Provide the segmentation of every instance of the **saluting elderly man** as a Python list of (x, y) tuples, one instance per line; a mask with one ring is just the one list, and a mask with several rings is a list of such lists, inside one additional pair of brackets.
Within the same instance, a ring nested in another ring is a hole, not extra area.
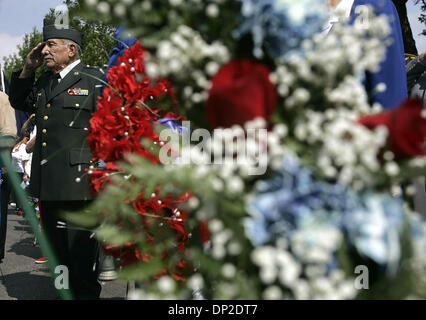
[[(30, 192), (41, 200), (42, 223), (43, 231), (52, 245), (61, 265), (67, 265), (69, 272), (69, 282), (71, 291), (77, 299), (98, 299), (102, 287), (97, 281), (95, 266), (97, 248), (95, 239), (90, 236), (90, 232), (73, 229), (71, 225), (65, 225), (62, 211), (80, 211), (88, 205), (92, 198), (89, 192), (87, 176), (84, 170), (90, 166), (92, 155), (86, 141), (90, 118), (95, 110), (98, 97), (101, 87), (100, 79), (104, 76), (99, 70), (85, 66), (80, 59), (81, 34), (75, 30), (61, 26), (49, 25), (43, 28), (43, 42), (38, 44), (27, 56), (23, 70), (13, 73), (10, 90), (10, 101), (13, 107), (36, 115), (37, 136), (32, 160)], [(35, 83), (34, 71), (45, 62), (49, 71), (41, 75)]]

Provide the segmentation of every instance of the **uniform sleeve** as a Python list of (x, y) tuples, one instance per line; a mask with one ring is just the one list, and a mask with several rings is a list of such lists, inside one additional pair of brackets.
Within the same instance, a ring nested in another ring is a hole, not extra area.
[(418, 80), (426, 70), (426, 65), (422, 64), (419, 59), (419, 57), (418, 57), (407, 64), (407, 83), (408, 91), (410, 92), (413, 87)]
[(36, 86), (33, 85), (35, 77), (34, 75), (28, 78), (18, 78), (22, 70), (12, 73), (12, 77), (10, 87), (10, 92), (9, 99), (11, 104), (13, 108), (31, 113), (35, 113), (36, 91)]
[(98, 79), (100, 80), (94, 80), (94, 84), (93, 93), (94, 91), (93, 98), (93, 112), (97, 110), (97, 104), (100, 99), (101, 94), (102, 96), (103, 86), (104, 86), (102, 80), (104, 76), (103, 70), (101, 69), (95, 69), (93, 73), (94, 76)]

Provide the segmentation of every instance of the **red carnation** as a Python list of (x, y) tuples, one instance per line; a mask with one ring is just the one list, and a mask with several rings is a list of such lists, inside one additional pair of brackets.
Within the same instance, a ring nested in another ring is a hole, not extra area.
[(208, 122), (212, 128), (223, 127), (230, 127), (235, 124), (243, 125), (246, 122), (258, 117), (269, 119), (275, 109), (277, 102), (277, 93), (275, 87), (269, 80), (270, 70), (263, 64), (254, 62), (247, 60), (233, 60), (221, 68), (217, 74), (212, 80), (212, 86), (210, 90), (206, 108)]
[[(120, 57), (116, 66), (111, 67), (107, 75), (107, 80), (110, 86), (106, 87), (94, 113), (90, 121), (89, 135), (87, 141), (94, 156), (92, 161), (103, 160), (106, 164), (106, 169), (90, 170), (91, 189), (95, 194), (99, 192), (111, 182), (110, 174), (120, 170), (114, 163), (124, 160), (132, 165), (132, 161), (125, 155), (130, 154), (139, 155), (155, 164), (160, 164), (159, 157), (142, 143), (143, 139), (159, 144), (159, 137), (154, 127), (160, 117), (175, 119), (181, 119), (181, 117), (170, 112), (162, 116), (160, 109), (153, 105), (156, 99), (166, 96), (170, 98), (176, 110), (177, 104), (174, 92), (169, 82), (165, 80), (152, 82), (145, 73), (144, 62), (144, 50), (138, 41)], [(177, 214), (179, 203), (186, 201), (191, 196), (187, 193), (178, 197), (170, 195), (162, 198), (154, 197), (140, 193), (136, 200), (129, 202), (140, 215), (140, 220), (147, 243), (152, 245), (162, 241), (161, 236), (157, 239), (153, 238), (154, 230), (162, 225), (156, 225), (162, 222), (175, 232), (177, 249), (181, 253), (185, 251), (185, 245), (189, 237), (189, 232), (185, 229), (186, 212), (182, 211)], [(128, 243), (123, 246), (112, 246), (104, 248), (108, 253), (117, 256), (121, 256), (123, 265), (130, 264), (139, 261), (149, 261), (152, 257), (144, 253), (140, 252), (134, 243)], [(185, 263), (180, 262), (172, 273), (175, 278), (183, 279), (182, 276)], [(153, 220), (146, 218), (150, 215), (159, 216)], [(119, 221), (117, 225), (122, 226), (123, 221)]]
[(426, 134), (426, 119), (422, 117), (422, 113), (423, 107), (422, 102), (418, 99), (409, 99), (402, 104), (397, 108), (376, 115), (366, 116), (360, 119), (359, 122), (369, 128), (373, 129), (380, 125), (384, 126), (388, 129), (390, 148), (398, 159), (410, 157), (422, 156), (426, 156), (426, 148), (425, 144)]

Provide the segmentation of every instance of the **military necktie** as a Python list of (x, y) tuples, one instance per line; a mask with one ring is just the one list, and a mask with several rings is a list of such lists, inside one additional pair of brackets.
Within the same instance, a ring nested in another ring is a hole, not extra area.
[(51, 91), (53, 91), (58, 84), (59, 83), (59, 79), (61, 79), (61, 77), (59, 73), (52, 75)]

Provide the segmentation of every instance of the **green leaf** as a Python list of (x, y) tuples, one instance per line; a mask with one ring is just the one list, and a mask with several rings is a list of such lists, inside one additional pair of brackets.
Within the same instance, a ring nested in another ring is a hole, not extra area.
[(88, 213), (86, 212), (82, 214), (83, 213), (69, 213), (67, 212), (63, 215), (66, 220), (72, 224), (73, 224), (88, 228), (95, 227), (99, 224), (100, 220), (100, 217), (94, 213)]
[(115, 245), (122, 245), (133, 240), (132, 234), (113, 225), (101, 225), (96, 231), (96, 235), (98, 239), (105, 240), (108, 244)]
[(118, 272), (118, 277), (123, 280), (127, 280), (142, 281), (150, 278), (158, 274), (164, 267), (164, 263), (160, 260), (156, 259), (146, 262), (138, 263), (127, 266)]

